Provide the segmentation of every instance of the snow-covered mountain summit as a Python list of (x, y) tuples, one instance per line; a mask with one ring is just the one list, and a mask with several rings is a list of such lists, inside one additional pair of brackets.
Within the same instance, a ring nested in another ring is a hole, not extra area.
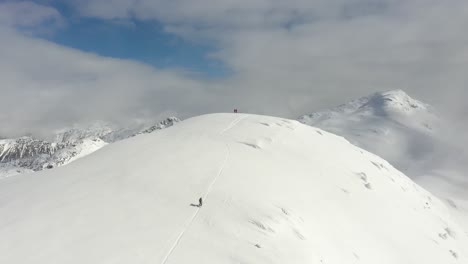
[[(365, 126), (365, 129), (370, 129), (381, 126), (383, 122), (390, 123), (397, 123), (394, 125), (407, 126), (411, 126), (411, 128), (418, 129), (424, 133), (430, 132), (437, 124), (438, 118), (431, 106), (412, 98), (402, 90), (392, 90), (394, 91), (380, 92), (354, 100), (334, 108), (327, 110), (321, 111), (300, 117), (299, 121), (303, 123), (312, 125), (317, 124), (334, 125), (342, 127), (347, 125), (352, 127), (353, 129), (358, 128), (358, 125)], [(410, 121), (406, 123), (403, 122)]]
[(466, 173), (468, 166), (468, 156), (455, 137), (448, 136), (455, 125), (451, 124), (441, 116), (429, 105), (414, 99), (401, 90), (390, 91), (378, 93), (352, 101), (337, 107), (300, 117), (299, 121), (305, 124), (318, 127), (344, 137), (354, 144), (379, 155), (404, 172), (415, 181), (447, 201), (453, 207), (455, 215), (463, 210), (463, 222), (468, 231), (468, 180)]
[[(384, 157), (400, 169), (406, 171), (413, 171), (422, 162), (427, 162), (434, 144), (439, 144), (438, 140), (434, 135), (439, 128), (440, 121), (431, 106), (414, 99), (401, 90), (382, 92), (358, 99), (329, 110), (321, 111), (300, 117), (298, 121), (312, 126), (316, 126), (336, 134), (343, 136), (358, 146)], [(413, 157), (408, 160), (408, 156)]]
[(357, 110), (362, 111), (369, 111), (377, 115), (381, 115), (385, 116), (391, 113), (407, 114), (411, 114), (416, 112), (427, 111), (432, 107), (424, 103), (419, 101), (412, 98), (402, 90), (391, 90), (393, 91), (379, 92), (374, 94), (368, 97), (364, 97), (359, 99), (343, 105), (345, 108), (346, 106), (355, 111)]
[(87, 155), (110, 143), (138, 135), (152, 132), (169, 127), (180, 121), (175, 117), (170, 117), (150, 127), (143, 127), (118, 129), (108, 124), (101, 122), (97, 122), (87, 127), (81, 128), (68, 128), (57, 132), (51, 141), (37, 139), (29, 136), (13, 139), (0, 139), (0, 178), (26, 172), (35, 171), (64, 165), (79, 158)]
[[(295, 121), (272, 117), (238, 114), (214, 114), (188, 119), (173, 127), (112, 144), (66, 166), (31, 174), (25, 174), (0, 180), (0, 263), (70, 263), (158, 263), (162, 264), (181, 263), (280, 263), (343, 264), (347, 263), (380, 264), (451, 264), (468, 262), (468, 236), (448, 215), (445, 205), (382, 159), (351, 144), (342, 138)], [(199, 197), (203, 197), (203, 207), (197, 207)]]

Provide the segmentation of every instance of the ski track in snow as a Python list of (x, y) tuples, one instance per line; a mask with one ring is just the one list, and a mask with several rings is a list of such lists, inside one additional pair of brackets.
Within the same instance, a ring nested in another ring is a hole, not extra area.
[[(191, 216), (185, 224), (182, 230), (171, 247), (161, 263), (162, 264), (166, 264), (170, 257), (177, 247), (186, 232), (190, 227), (198, 215), (200, 211), (201, 207), (196, 209), (195, 213)], [(202, 198), (204, 202), (206, 199), (210, 193), (213, 187), (217, 180), (221, 175), (230, 157), (230, 150), (229, 146), (226, 142), (225, 144), (227, 151), (225, 158), (218, 173), (208, 187), (206, 192)], [(228, 131), (233, 128), (241, 121), (248, 117), (243, 115), (237, 118), (228, 125), (225, 129), (220, 132), (220, 135), (222, 135)]]
[(247, 117), (246, 115), (243, 115), (237, 118), (233, 121), (232, 121), (228, 127), (227, 127), (222, 131), (221, 131), (220, 135), (222, 135), (226, 132), (233, 128), (234, 127), (241, 121)]

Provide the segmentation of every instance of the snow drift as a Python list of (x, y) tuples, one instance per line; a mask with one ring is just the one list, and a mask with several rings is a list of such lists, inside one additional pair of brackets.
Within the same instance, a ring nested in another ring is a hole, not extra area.
[[(447, 208), (436, 198), (380, 158), (352, 145), (342, 138), (295, 121), (265, 116), (222, 114), (212, 114), (189, 119), (173, 127), (150, 134), (141, 135), (109, 145), (64, 167), (0, 180), (0, 263), (88, 263), (261, 263), (306, 263), (431, 264), (468, 263), (468, 236), (447, 215)], [(205, 204), (201, 208), (190, 205), (197, 202), (202, 196)]]

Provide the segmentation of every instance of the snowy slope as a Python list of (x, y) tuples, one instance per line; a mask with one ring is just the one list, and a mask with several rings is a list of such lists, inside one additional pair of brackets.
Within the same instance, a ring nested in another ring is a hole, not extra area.
[(70, 128), (61, 130), (56, 133), (53, 140), (49, 141), (36, 139), (32, 137), (23, 137), (15, 139), (0, 139), (0, 178), (12, 176), (18, 174), (53, 168), (65, 165), (77, 159), (85, 156), (99, 149), (108, 144), (127, 138), (142, 134), (149, 133), (169, 127), (180, 121), (180, 120), (174, 117), (170, 117), (150, 127), (116, 128), (109, 124), (102, 122), (96, 122), (85, 128)]
[(336, 134), (343, 136), (355, 144), (384, 157), (401, 170), (408, 171), (413, 175), (420, 174), (418, 170), (422, 164), (431, 162), (433, 149), (438, 140), (434, 135), (439, 127), (439, 119), (429, 105), (423, 103), (413, 99), (401, 90), (382, 92), (378, 93), (352, 101), (336, 108), (299, 117), (299, 121), (306, 124), (319, 127)]
[(415, 181), (443, 199), (453, 209), (453, 213), (460, 216), (464, 225), (468, 231), (468, 178), (465, 173), (468, 169), (468, 156), (462, 145), (448, 135), (455, 126), (447, 123), (444, 119), (439, 117), (431, 106), (414, 99), (401, 90), (390, 91), (378, 93), (358, 99), (332, 109), (303, 116), (298, 121), (309, 125), (319, 127), (327, 131), (343, 136), (354, 144), (379, 155), (387, 160), (397, 168), (405, 173)]
[(0, 179), (9, 177), (24, 173), (30, 173), (35, 171), (33, 171), (28, 169), (20, 168), (13, 166), (9, 164), (1, 164), (0, 162)]
[[(433, 264), (468, 263), (468, 236), (448, 215), (446, 206), (380, 158), (354, 146), (342, 138), (295, 121), (263, 116), (228, 114), (212, 114), (193, 118), (167, 129), (117, 142), (99, 150), (64, 167), (0, 180), (0, 263), (90, 264), (95, 263), (155, 263), (159, 264), (182, 263), (312, 263), (412, 264), (417, 263)], [(200, 208), (189, 205), (197, 202), (202, 196), (205, 204)]]

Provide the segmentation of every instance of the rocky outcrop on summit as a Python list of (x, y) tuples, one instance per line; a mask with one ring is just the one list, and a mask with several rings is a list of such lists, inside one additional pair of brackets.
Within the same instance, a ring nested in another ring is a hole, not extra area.
[(151, 133), (157, 130), (159, 130), (172, 126), (176, 123), (180, 122), (181, 120), (175, 117), (170, 117), (166, 119), (153, 126), (150, 127), (136, 134), (136, 135), (141, 134), (146, 134)]

